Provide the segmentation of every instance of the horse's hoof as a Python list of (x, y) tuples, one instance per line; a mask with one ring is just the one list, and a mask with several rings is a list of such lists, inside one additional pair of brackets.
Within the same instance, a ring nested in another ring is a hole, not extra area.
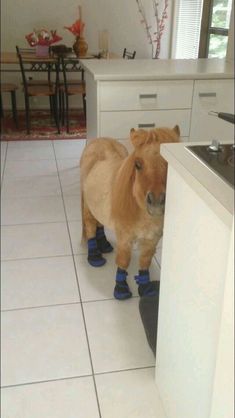
[(102, 253), (109, 253), (113, 251), (113, 248), (111, 244), (107, 241), (105, 237), (101, 238), (103, 239), (97, 239), (97, 244), (98, 248), (101, 252)]
[(105, 254), (105, 253), (109, 253), (113, 251), (113, 249), (112, 245), (108, 242), (107, 241), (107, 245), (102, 247), (100, 250), (101, 250), (101, 252)]
[(128, 285), (126, 281), (124, 281), (116, 284), (114, 290), (114, 297), (119, 300), (124, 300), (128, 299), (132, 297), (132, 293), (130, 290)]
[(140, 297), (145, 296), (156, 296), (158, 291), (157, 288), (157, 282), (155, 281), (149, 281), (148, 283), (144, 284), (140, 284), (138, 287), (138, 292)]
[(109, 253), (114, 250), (112, 246), (107, 239), (104, 231), (104, 227), (103, 226), (99, 226), (96, 230), (96, 238), (97, 246), (100, 252), (103, 253)]
[(89, 264), (94, 267), (99, 267), (103, 266), (106, 262), (106, 259), (101, 256), (99, 257), (95, 257), (93, 256), (89, 257), (89, 255), (87, 259)]

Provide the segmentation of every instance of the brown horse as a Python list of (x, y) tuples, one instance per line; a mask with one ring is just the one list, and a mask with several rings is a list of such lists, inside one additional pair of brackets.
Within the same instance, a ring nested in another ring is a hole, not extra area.
[(150, 131), (132, 129), (130, 133), (131, 140), (135, 150), (129, 155), (125, 147), (115, 140), (110, 138), (101, 138), (91, 141), (85, 148), (80, 161), (82, 205), (83, 233), (88, 243), (88, 262), (93, 266), (97, 267), (103, 265), (106, 261), (102, 254), (114, 250), (105, 237), (104, 226), (114, 230), (117, 239), (116, 262), (117, 266), (116, 281), (114, 296), (118, 299), (126, 299), (132, 296), (126, 280), (127, 270), (131, 257), (132, 246), (134, 242), (138, 243), (140, 251), (139, 262), (139, 273), (135, 278), (138, 285), (139, 295), (153, 295), (155, 291), (154, 282), (150, 282), (149, 268), (159, 240), (162, 235), (167, 171), (167, 164), (160, 154), (160, 144), (165, 142), (178, 142), (180, 134), (177, 124), (174, 129), (164, 128), (155, 129)]

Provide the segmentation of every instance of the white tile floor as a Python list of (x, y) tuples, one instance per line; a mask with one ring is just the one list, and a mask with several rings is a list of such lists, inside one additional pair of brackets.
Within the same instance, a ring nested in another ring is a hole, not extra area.
[[(2, 386), (2, 418), (165, 418), (154, 381), (154, 371), (155, 359), (147, 343), (138, 308), (139, 299), (133, 277), (137, 270), (137, 255), (135, 251), (129, 270), (129, 281), (134, 297), (126, 302), (115, 301), (112, 295), (116, 268), (113, 254), (108, 255), (106, 265), (98, 270), (91, 267), (86, 262), (86, 249), (81, 243), (81, 221), (79, 191), (79, 159), (86, 141), (75, 141), (1, 142), (2, 214)], [(158, 263), (154, 262), (151, 269), (153, 278), (159, 278), (160, 271)], [(109, 233), (109, 237), (114, 244), (113, 235)], [(159, 253), (156, 258), (159, 262)]]

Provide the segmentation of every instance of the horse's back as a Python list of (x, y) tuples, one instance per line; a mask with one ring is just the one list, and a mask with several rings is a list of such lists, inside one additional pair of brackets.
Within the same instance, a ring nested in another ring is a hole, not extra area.
[(87, 176), (90, 171), (95, 164), (99, 161), (103, 161), (107, 159), (122, 160), (128, 155), (127, 149), (120, 143), (116, 140), (111, 138), (100, 138), (89, 141), (84, 150), (80, 161), (81, 179)]
[(103, 138), (99, 138), (88, 143), (83, 153), (80, 161), (81, 183), (81, 188), (83, 199), (85, 203), (95, 218), (102, 224), (112, 229), (111, 210), (111, 199), (113, 184), (118, 170), (123, 160), (127, 157), (128, 153), (125, 147), (117, 141), (113, 139)]

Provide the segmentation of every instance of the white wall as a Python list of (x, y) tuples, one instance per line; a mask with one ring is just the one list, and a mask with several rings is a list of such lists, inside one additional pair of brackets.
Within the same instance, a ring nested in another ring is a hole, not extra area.
[[(82, 6), (82, 16), (85, 23), (85, 37), (89, 46), (89, 51), (94, 52), (98, 52), (98, 36), (99, 30), (108, 29), (110, 37), (110, 50), (121, 56), (125, 46), (129, 51), (136, 50), (137, 52), (136, 58), (151, 58), (151, 47), (148, 42), (144, 28), (140, 21), (141, 17), (138, 11), (136, 0), (77, 0), (62, 0), (58, 1), (54, 0), (23, 0), (19, 1), (11, 0), (1, 0), (1, 51), (15, 51), (15, 46), (28, 47), (25, 35), (33, 31), (34, 28), (57, 29), (57, 33), (64, 38), (61, 42), (71, 47), (74, 41), (74, 36), (63, 26), (70, 26), (78, 17), (78, 4)], [(168, 58), (170, 34), (169, 35), (170, 23), (170, 13), (166, 26), (166, 30), (162, 38), (162, 47), (160, 58)], [(19, 73), (14, 73), (10, 74), (2, 73), (2, 81), (9, 81), (21, 84), (21, 77)], [(152, 7), (152, 0), (143, 0), (144, 5), (149, 19), (153, 16)], [(17, 101), (19, 109), (24, 107), (22, 94), (19, 90), (17, 93)], [(4, 107), (9, 107), (9, 102), (7, 97), (3, 97), (4, 103)], [(37, 103), (33, 103), (32, 107), (39, 107), (41, 100)]]
[[(72, 24), (78, 17), (78, 5), (81, 4), (82, 8), (83, 19), (86, 25), (85, 30), (85, 36), (88, 42), (90, 51), (97, 51), (98, 47), (98, 31), (104, 29), (108, 29), (110, 34), (110, 49), (114, 52), (121, 55), (125, 46), (131, 50), (136, 49), (138, 58), (151, 58), (151, 48), (147, 40), (143, 26), (140, 22), (140, 16), (137, 7), (136, 0), (78, 0), (78, 3), (74, 0), (65, 1), (47, 0), (21, 0), (19, 3), (14, 0), (1, 0), (1, 50), (15, 50), (15, 45), (18, 44), (28, 46), (24, 36), (35, 28), (57, 29), (59, 35), (63, 37), (63, 43), (69, 46), (73, 44), (73, 35), (63, 27)], [(166, 32), (163, 36), (162, 58), (168, 57), (168, 37), (167, 32), (169, 29), (170, 18), (169, 17)], [(152, 7), (152, 0), (142, 0), (149, 19), (153, 16)]]

